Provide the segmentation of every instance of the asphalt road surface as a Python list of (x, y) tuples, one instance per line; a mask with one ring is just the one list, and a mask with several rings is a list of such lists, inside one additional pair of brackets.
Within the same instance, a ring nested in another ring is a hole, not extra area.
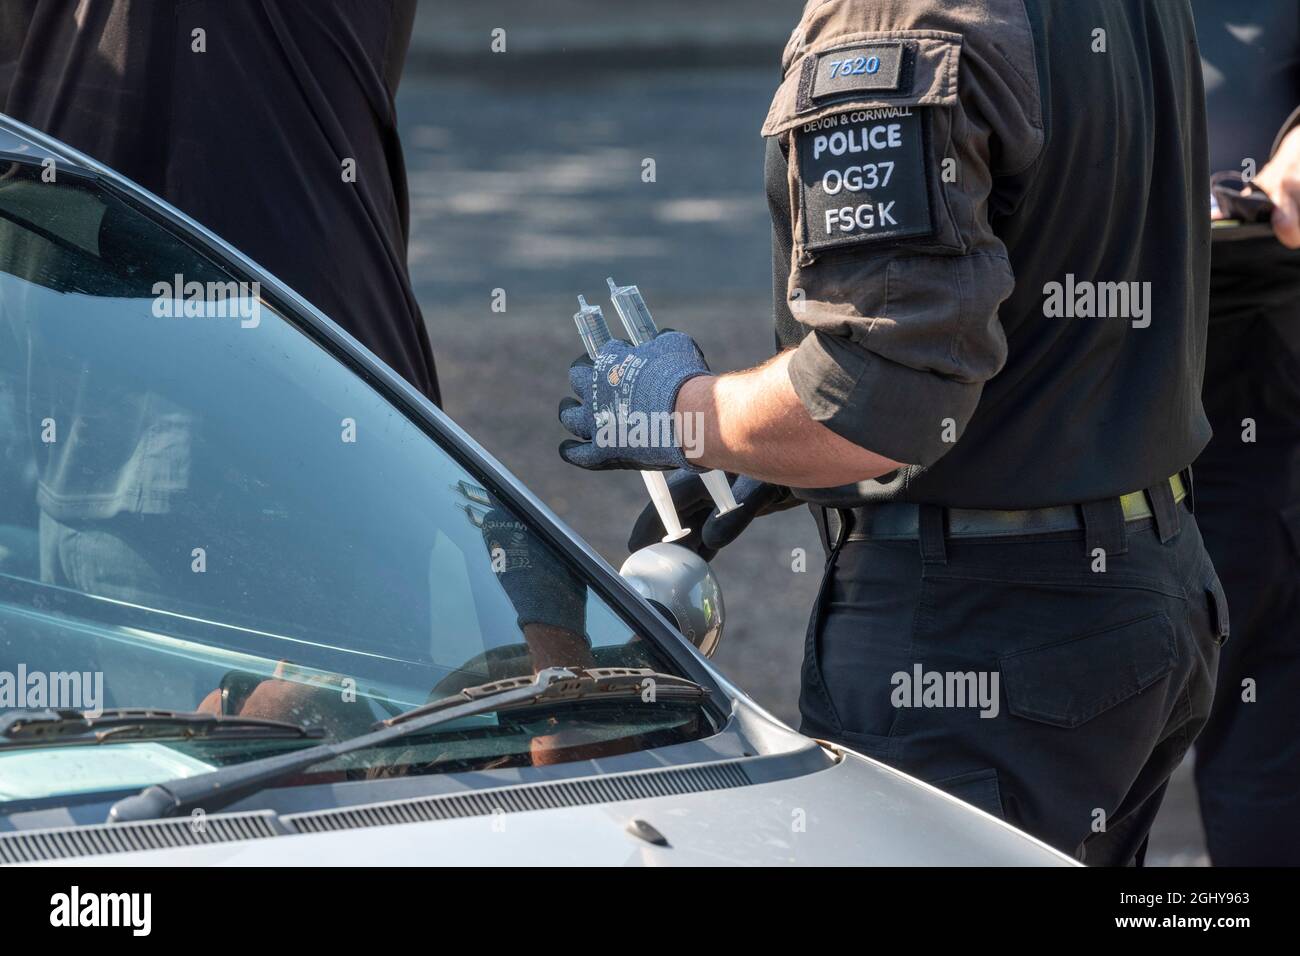
[[(616, 567), (626, 558), (626, 532), (646, 499), (640, 478), (632, 473), (587, 473), (563, 464), (555, 452), (563, 434), (555, 408), (566, 389), (565, 368), (581, 350), (572, 319), (578, 292), (608, 307), (604, 277), (639, 284), (659, 324), (692, 333), (715, 371), (745, 367), (765, 359), (772, 351), (770, 227), (763, 190), (763, 144), (759, 131), (776, 80), (773, 70), (738, 69), (634, 73), (503, 74), (498, 82), (469, 82), (446, 76), (407, 75), (397, 101), (410, 182), (412, 214), (411, 273), (432, 339), (447, 411)], [(808, 612), (820, 579), (821, 550), (810, 516), (800, 508), (762, 520), (714, 561), (729, 608), (728, 630), (715, 660), (728, 675), (778, 716), (797, 724), (798, 676)], [(1153, 863), (1204, 864), (1203, 842), (1186, 766), (1171, 788), (1147, 858)]]

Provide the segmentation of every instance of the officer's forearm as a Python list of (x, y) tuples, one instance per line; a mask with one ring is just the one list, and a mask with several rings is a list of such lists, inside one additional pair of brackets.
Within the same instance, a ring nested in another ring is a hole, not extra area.
[(755, 369), (718, 376), (702, 376), (689, 380), (679, 391), (675, 410), (694, 419), (704, 429), (699, 444), (703, 454), (692, 462), (703, 467), (722, 469), (793, 487), (831, 487), (873, 478), (903, 466), (901, 464), (856, 445), (810, 418), (790, 381), (787, 368), (792, 352), (787, 351)]

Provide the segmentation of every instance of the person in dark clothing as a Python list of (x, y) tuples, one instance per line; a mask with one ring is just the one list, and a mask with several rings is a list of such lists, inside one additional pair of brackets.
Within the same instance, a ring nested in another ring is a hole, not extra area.
[(407, 270), (408, 194), (393, 102), (411, 33), (415, 1), (318, 3), (307, 0), (165, 3), (142, 0), (13, 0), (0, 5), (0, 110), (77, 148), (159, 195), (261, 264), (337, 322), (435, 403), (440, 399), (432, 349)]
[[(1188, 503), (1186, 470), (1211, 436), (1201, 403), (1210, 232), (1203, 91), (1190, 5), (1129, 0), (809, 0), (784, 52), (783, 77), (763, 126), (773, 227), (778, 356), (755, 370), (714, 376), (689, 338), (669, 331), (635, 349), (617, 340), (572, 369), (560, 420), (575, 437), (560, 454), (581, 467), (719, 468), (787, 487), (812, 506), (828, 550), (827, 570), (807, 633), (800, 702), (803, 731), (876, 757), (1001, 817), (1090, 865), (1139, 862), (1169, 779), (1209, 714), (1218, 650), (1228, 626), (1223, 594)], [(608, 421), (674, 414), (675, 441), (644, 447)]]
[[(321, 3), (299, 0), (167, 3), (139, 0), (17, 0), (0, 4), (0, 110), (65, 142), (156, 193), (265, 267), (349, 332), (436, 404), (440, 399), (432, 349), (407, 271), (408, 197), (394, 101), (414, 17), (414, 1)], [(42, 582), (110, 598), (192, 608), (200, 596), (199, 577), (174, 558), (221, 529), (220, 516), (202, 507), (221, 495), (224, 446), (193, 392), (144, 377), (116, 390), (102, 386), (123, 372), (107, 342), (77, 368), (78, 390), (37, 364), (26, 386), (74, 432), (81, 427), (94, 438), (39, 449), (39, 571)], [(267, 680), (249, 695), (252, 711), (282, 719), (303, 719), (313, 699), (325, 700), (321, 719), (338, 717), (338, 698), (291, 681)], [(146, 258), (120, 291), (123, 314), (134, 314), (157, 280), (203, 281), (210, 266), (197, 257), (185, 263)], [(115, 263), (131, 248), (130, 221), (109, 206), (98, 226), (99, 252)], [(195, 349), (200, 325), (158, 325), (156, 346)], [(233, 614), (238, 596), (256, 592), (228, 573), (211, 601)], [(344, 590), (332, 588), (337, 604), (320, 595), (320, 619), (341, 619), (351, 605)], [(38, 326), (27, 327), (27, 352), (48, 357)], [(393, 580), (391, 569), (369, 567), (350, 575), (355, 587), (366, 573)], [(301, 539), (285, 542), (282, 565), (290, 568)], [(82, 406), (82, 393), (116, 398), (108, 405)], [(12, 240), (5, 254), (21, 258), (23, 244)], [(95, 428), (114, 415), (118, 429)]]
[(1292, 0), (1264, 0), (1244, 6), (1229, 0), (1194, 0), (1206, 82), (1211, 171), (1240, 175), (1271, 199), (1276, 211), (1259, 225), (1231, 220), (1232, 209), (1218, 209), (1213, 244), (1205, 404), (1215, 435), (1195, 465), (1198, 514), (1208, 548), (1223, 579), (1233, 619), (1233, 637), (1224, 648), (1212, 715), (1196, 746), (1196, 779), (1210, 857), (1216, 865), (1300, 865), (1300, 250), (1300, 41), (1300, 6)]

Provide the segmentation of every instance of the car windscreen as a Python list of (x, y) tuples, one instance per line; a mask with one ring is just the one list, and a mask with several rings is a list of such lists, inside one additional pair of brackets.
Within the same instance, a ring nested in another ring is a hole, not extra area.
[[(99, 183), (16, 162), (0, 168), (0, 711), (57, 706), (88, 710), (135, 707), (261, 716), (317, 726), (340, 738), (363, 732), (378, 720), (469, 686), (552, 667), (636, 667), (677, 674), (665, 654), (610, 607), (532, 525), (501, 502), (483, 478), (465, 466), (347, 365), (269, 305), (259, 287)], [(697, 705), (659, 708), (607, 701), (508, 718), (489, 716), (454, 729), (403, 764), (386, 756), (383, 769), (557, 761), (689, 739), (710, 730)], [(261, 756), (268, 745), (193, 740), (169, 753), (212, 765)], [(358, 773), (376, 772), (363, 755), (352, 761)]]

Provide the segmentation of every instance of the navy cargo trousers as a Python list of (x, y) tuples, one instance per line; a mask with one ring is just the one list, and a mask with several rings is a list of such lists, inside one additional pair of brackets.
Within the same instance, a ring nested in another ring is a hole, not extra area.
[(803, 733), (831, 740), (920, 778), (1032, 834), (1090, 866), (1141, 863), (1147, 836), (1168, 781), (1210, 715), (1219, 650), (1229, 629), (1224, 593), (1187, 502), (1172, 504), (1154, 517), (1125, 522), (1115, 499), (1101, 566), (1091, 548), (1094, 529), (998, 537), (950, 536), (938, 515), (939, 534), (891, 540), (854, 534), (854, 511), (836, 511), (826, 571), (806, 636), (800, 700)]

